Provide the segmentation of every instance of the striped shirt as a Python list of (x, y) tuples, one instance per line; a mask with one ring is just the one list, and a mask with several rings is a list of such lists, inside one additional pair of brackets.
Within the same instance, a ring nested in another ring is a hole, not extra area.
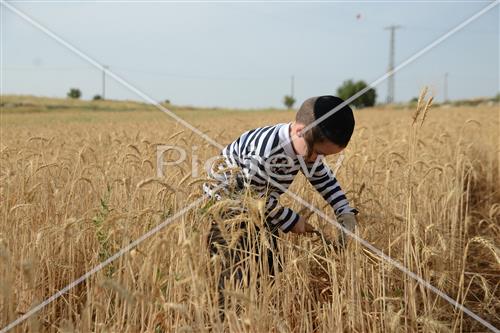
[(291, 143), (289, 131), (291, 123), (282, 123), (276, 125), (253, 129), (244, 133), (238, 138), (223, 149), (221, 153), (221, 163), (215, 163), (208, 172), (208, 177), (213, 180), (203, 184), (204, 193), (208, 196), (217, 200), (230, 196), (235, 192), (231, 189), (241, 190), (248, 186), (261, 197), (266, 197), (265, 215), (267, 223), (278, 227), (286, 233), (299, 221), (299, 215), (291, 209), (279, 205), (279, 198), (289, 187), (300, 170), (334, 210), (337, 216), (347, 212), (355, 212), (356, 210), (350, 207), (347, 199), (339, 184), (330, 168), (319, 158), (313, 163), (305, 162), (303, 157), (296, 155)]

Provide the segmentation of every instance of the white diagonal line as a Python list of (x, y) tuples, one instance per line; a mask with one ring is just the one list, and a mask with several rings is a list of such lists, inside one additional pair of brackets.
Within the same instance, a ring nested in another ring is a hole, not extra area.
[(201, 131), (174, 113), (163, 106), (147, 94), (140, 90), (120, 76), (102, 65), (96, 60), (65, 40), (49, 29), (33, 19), (23, 12), (3, 0), (0, 0), (1, 4), (19, 16), (32, 25), (40, 30), (77, 55), (105, 73), (130, 90), (135, 93), (146, 101), (150, 103), (166, 114), (171, 117), (203, 138), (217, 148), (222, 149), (223, 146)]
[[(8, 331), (24, 321), (39, 311), (47, 305), (57, 299), (82, 282), (94, 274), (101, 270), (106, 266), (137, 246), (144, 241), (167, 226), (178, 218), (182, 216), (205, 199), (205, 197), (201, 197), (174, 214), (174, 215), (168, 218), (129, 244), (124, 247), (114, 254), (88, 271), (77, 279), (73, 281), (42, 302), (32, 308), (27, 312), (0, 330), (0, 333), (4, 333)], [(217, 190), (220, 186), (213, 190)]]
[(476, 13), (469, 18), (441, 36), (406, 60), (394, 68), (394, 70), (387, 73), (371, 83), (369, 85), (346, 100), (338, 106), (328, 112), (304, 128), (303, 131), (309, 130), (327, 118), (365, 93), (370, 89), (376, 86), (383, 81), (400, 70), (404, 68), (456, 33), (474, 21), (499, 4), (500, 0), (496, 0)]
[[(387, 256), (381, 251), (374, 247), (369, 243), (346, 230), (347, 234), (370, 249), (417, 281), (425, 286), (478, 321), (495, 332), (498, 332), (498, 330), (478, 316), (424, 280), (414, 273), (406, 269), (402, 264)], [(473, 16), (460, 25), (417, 53), (412, 59), (396, 67), (392, 72), (385, 75), (372, 83), (369, 87), (378, 84), (394, 73), (407, 65), (437, 45), (498, 4), (498, 0), (478, 13)], [(201, 136), (215, 146), (222, 149), (222, 146), (200, 131), (167, 109), (162, 106), (147, 95), (140, 91), (112, 72), (107, 71), (116, 80), (159, 108), (162, 111), (170, 115), (175, 119)], [(49, 30), (12, 6), (8, 5), (4, 0), (1, 0), (1, 3), (50, 36), (97, 67), (104, 70), (99, 63), (59, 37)], [(304, 201), (294, 193), (286, 189), (286, 192), (292, 196), (295, 200), (300, 201), (338, 227), (343, 228), (315, 207)], [(156, 232), (174, 220), (170, 220), (169, 222), (165, 221), (163, 226), (151, 233), (147, 232), (147, 237), (143, 238), (144, 235), (139, 238), (140, 241), (131, 243), (136, 245)], [(50, 300), (33, 313), (37, 312), (44, 306), (62, 295), (58, 293), (46, 300)], [(113, 259), (114, 260), (132, 248), (127, 246), (125, 251), (120, 250), (118, 256)], [(368, 90), (369, 88), (352, 97), (351, 101), (358, 97)], [(13, 326), (8, 326), (11, 328), (28, 318), (29, 315), (17, 323)], [(327, 117), (317, 120), (316, 125)], [(83, 275), (78, 283), (80, 283), (85, 279)], [(76, 285), (72, 283), (68, 289), (65, 292)], [(334, 108), (331, 113), (336, 111)], [(343, 106), (341, 106), (335, 109), (339, 109)], [(349, 103), (349, 99), (345, 105)], [(3, 329), (0, 333), (4, 333)], [(55, 298), (51, 298), (57, 295)]]
[(405, 274), (433, 292), (449, 303), (462, 311), (489, 329), (494, 332), (500, 332), (500, 331), (491, 324), (463, 305), (413, 272), (411, 271), (398, 261), (390, 257), (367, 241), (344, 227), (319, 209), (305, 200), (295, 193), (287, 189), (269, 177), (269, 182), (273, 185), (289, 195), (296, 201), (304, 205), (316, 213), (331, 224), (340, 229), (356, 241), (364, 246), (384, 260), (397, 268)]
[[(205, 139), (211, 144), (223, 150), (223, 146), (198, 129), (179, 117), (174, 113), (161, 105), (147, 94), (141, 91), (118, 75), (108, 69), (103, 67), (98, 61), (86, 54), (70, 43), (60, 37), (49, 29), (33, 19), (23, 12), (3, 0), (1, 0), (0, 4), (4, 6), (67, 48), (99, 69), (104, 71), (124, 86), (155, 106), (162, 111)], [(48, 304), (60, 297), (68, 291), (86, 279), (100, 270), (111, 262), (115, 260), (172, 222), (178, 217), (181, 216), (198, 203), (204, 199), (202, 197), (184, 208), (173, 216), (140, 237), (92, 269), (51, 296), (41, 303), (37, 305), (2, 329), (0, 333), (6, 332), (19, 324), (42, 309)]]
[[(495, 0), (495, 1), (482, 9), (469, 18), (447, 32), (422, 49), (394, 68), (394, 70), (381, 76), (366, 87), (347, 99), (342, 103), (308, 125), (303, 128), (302, 132), (307, 131), (314, 127), (339, 110), (364, 94), (370, 89), (378, 85), (389, 77), (407, 66), (453, 35), (474, 21), (499, 4), (500, 0)], [(293, 138), (297, 138), (297, 134), (292, 134), (289, 139), (286, 140), (275, 148), (271, 150), (270, 155), (271, 155), (291, 142)]]

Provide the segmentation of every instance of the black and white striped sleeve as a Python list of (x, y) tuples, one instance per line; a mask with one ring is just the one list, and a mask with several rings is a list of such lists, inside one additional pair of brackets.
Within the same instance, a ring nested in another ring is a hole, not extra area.
[(313, 166), (313, 165), (308, 164), (309, 174), (305, 174), (306, 177), (315, 188), (330, 205), (333, 209), (337, 217), (338, 216), (347, 213), (357, 213), (357, 210), (351, 207), (339, 183), (328, 166), (322, 161)]
[[(279, 199), (280, 193), (276, 190), (282, 186), (293, 181), (293, 175), (270, 174), (269, 171), (270, 166), (267, 164), (266, 159), (256, 155), (248, 157), (244, 162), (244, 166), (243, 170), (246, 178), (252, 184), (253, 188), (263, 196), (266, 196), (266, 221), (273, 226), (278, 226), (282, 231), (286, 232), (290, 231), (299, 219), (299, 215), (289, 208), (283, 207), (279, 204)], [(286, 190), (285, 186), (282, 190)]]
[(290, 231), (293, 227), (299, 220), (299, 215), (291, 209), (281, 206), (278, 199), (279, 195), (277, 192), (272, 192), (267, 196), (266, 209), (266, 221), (272, 226), (277, 226), (285, 233)]

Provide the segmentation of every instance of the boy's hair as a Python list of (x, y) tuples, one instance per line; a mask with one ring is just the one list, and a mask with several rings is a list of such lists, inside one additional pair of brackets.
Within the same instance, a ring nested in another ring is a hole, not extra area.
[[(352, 110), (347, 104), (324, 119), (318, 124), (309, 129), (304, 133), (304, 137), (308, 150), (308, 155), (312, 154), (312, 150), (314, 143), (329, 141), (341, 147), (346, 147), (353, 133), (355, 122)], [(306, 126), (309, 125), (344, 102), (341, 98), (333, 96), (327, 95), (325, 96), (313, 97), (305, 100), (299, 109), (296, 115), (296, 121)]]

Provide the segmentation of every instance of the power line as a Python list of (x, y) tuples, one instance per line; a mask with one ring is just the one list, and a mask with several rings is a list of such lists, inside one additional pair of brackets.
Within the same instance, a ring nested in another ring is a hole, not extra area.
[(96, 69), (92, 67), (76, 66), (46, 66), (41, 65), (37, 66), (7, 66), (9, 67), (4, 66), (1, 68), (2, 70), (21, 71), (37, 71), (41, 70), (50, 71), (81, 71), (94, 70)]
[[(112, 65), (112, 67), (121, 71), (161, 77), (161, 76), (166, 77), (182, 79), (205, 80), (223, 80), (248, 81), (271, 80), (288, 80), (290, 76), (280, 75), (276, 75), (272, 76), (268, 75), (258, 76), (231, 76), (209, 75), (186, 74), (171, 72), (166, 72), (153, 69), (143, 69)], [(95, 68), (89, 67), (67, 66), (2, 66), (1, 70), (18, 71), (78, 71), (95, 70)]]
[(248, 76), (231, 76), (209, 75), (189, 74), (185, 74), (169, 72), (165, 72), (157, 70), (147, 70), (127, 67), (119, 66), (113, 66), (114, 68), (122, 70), (128, 72), (134, 72), (147, 75), (158, 76), (162, 76), (174, 78), (184, 79), (207, 80), (221, 80), (248, 81), (271, 80), (286, 80), (289, 78), (286, 76), (279, 75), (273, 76), (256, 76), (252, 77)]

